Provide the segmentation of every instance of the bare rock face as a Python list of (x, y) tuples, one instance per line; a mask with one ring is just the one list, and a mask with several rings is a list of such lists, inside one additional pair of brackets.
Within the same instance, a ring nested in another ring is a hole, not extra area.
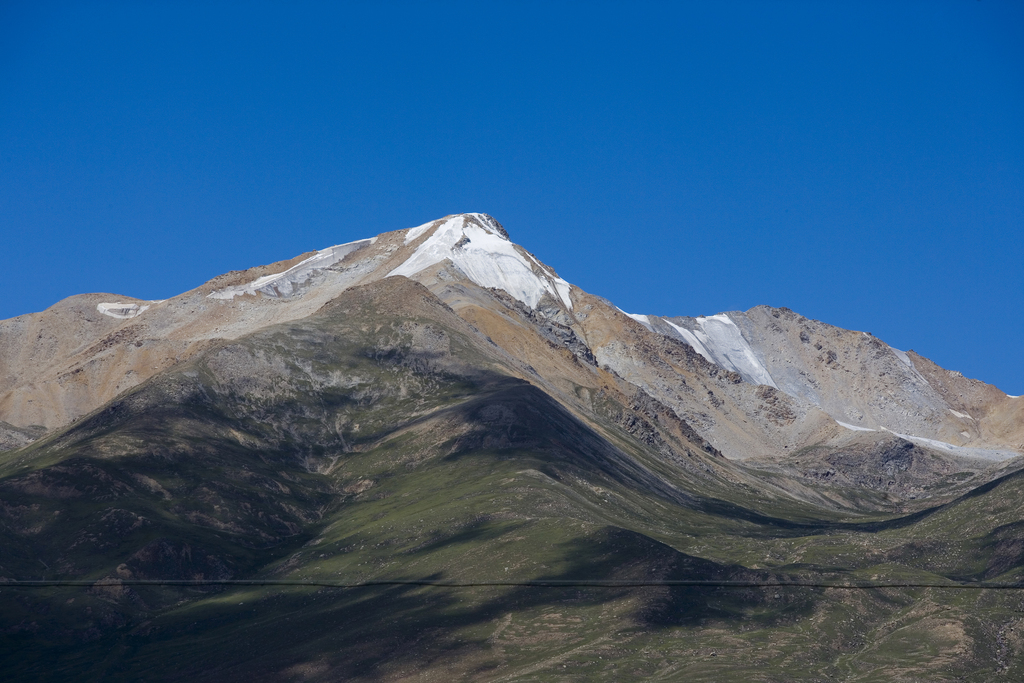
[(487, 214), (469, 214), (466, 221), (474, 221), (486, 229), (498, 234), (506, 240), (511, 241), (507, 232), (503, 226), (494, 218)]
[[(461, 214), (248, 270), (229, 273), (169, 300), (148, 302), (112, 294), (78, 294), (42, 312), (0, 322), (0, 449), (17, 448), (103, 407), (115, 398), (225, 342), (286, 323), (302, 321), (333, 305), (344, 292), (391, 278), (407, 278), (420, 284), (493, 351), (495, 361), (575, 414), (598, 420), (607, 419), (654, 444), (666, 428), (683, 445), (670, 447), (674, 457), (688, 448), (769, 467), (786, 467), (809, 479), (911, 492), (959, 467), (973, 472), (1024, 452), (1024, 399), (1010, 398), (994, 387), (950, 373), (912, 352), (902, 353), (867, 333), (845, 330), (768, 306), (698, 318), (627, 315), (601, 298), (570, 285), (523, 248), (512, 243), (503, 225), (487, 214)], [(605, 396), (624, 404), (638, 401), (633, 418), (600, 407)], [(817, 454), (811, 464), (791, 460), (809, 448)], [(926, 453), (939, 453), (941, 463), (925, 468)]]
[[(1010, 457), (1021, 451), (1021, 425), (1017, 400), (984, 383), (959, 378), (914, 353), (894, 349), (869, 333), (850, 331), (805, 318), (790, 310), (760, 306), (745, 312), (729, 312), (706, 318), (660, 318), (644, 315), (648, 328), (691, 345), (706, 359), (724, 368), (740, 372), (745, 382), (766, 384), (826, 412), (837, 424), (854, 431), (890, 432), (907, 438), (916, 437), (923, 447), (926, 439), (966, 450), (960, 455), (998, 459)], [(969, 410), (984, 411), (980, 420), (969, 414)]]

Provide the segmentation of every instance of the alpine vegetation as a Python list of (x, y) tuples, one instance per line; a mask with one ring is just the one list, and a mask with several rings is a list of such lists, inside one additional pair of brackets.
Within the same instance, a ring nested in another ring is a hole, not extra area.
[(699, 317), (630, 314), (558, 277), (486, 214), (468, 212), (223, 276), (162, 302), (109, 293), (73, 295), (44, 311), (0, 322), (0, 653), (5, 680), (390, 681), (453, 678), (469, 680), (1004, 681), (1024, 679), (1024, 520), (1024, 401), (876, 338), (768, 306)]

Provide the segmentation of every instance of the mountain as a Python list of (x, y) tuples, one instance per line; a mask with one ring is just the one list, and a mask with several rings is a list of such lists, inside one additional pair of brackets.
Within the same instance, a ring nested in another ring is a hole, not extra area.
[[(43, 312), (0, 322), (0, 506), (3, 666), (13, 679), (390, 680), (454, 675), (476, 680), (710, 678), (718, 680), (928, 679), (1012, 680), (1021, 673), (1019, 599), (1013, 590), (984, 588), (985, 582), (1016, 585), (1024, 563), (1019, 506), (1024, 402), (873, 338), (767, 307), (696, 318), (631, 315), (559, 278), (485, 214), (461, 214), (222, 277), (163, 302), (96, 293), (71, 297)], [(85, 581), (87, 586), (25, 585), (42, 579)], [(400, 582), (349, 589), (329, 586), (367, 581)], [(461, 589), (402, 582), (462, 582)]]

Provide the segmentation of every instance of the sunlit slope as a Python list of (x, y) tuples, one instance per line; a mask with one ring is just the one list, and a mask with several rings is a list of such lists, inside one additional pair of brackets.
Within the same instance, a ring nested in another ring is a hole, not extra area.
[(1008, 592), (944, 592), (934, 589), (846, 591), (804, 588), (390, 588), (349, 590), (281, 587), (183, 588), (131, 585), (137, 579), (256, 579), (328, 581), (423, 578), (467, 582), (557, 579), (750, 581), (888, 579), (929, 582), (1018, 579), (1024, 557), (1016, 539), (1021, 475), (1006, 476), (962, 499), (906, 517), (851, 512), (855, 492), (821, 492), (780, 475), (753, 474), (709, 451), (670, 410), (610, 376), (603, 386), (543, 388), (543, 382), (422, 286), (401, 277), (347, 290), (308, 318), (214, 345), (174, 371), (154, 378), (56, 435), (3, 457), (0, 486), (3, 516), (1, 573), (4, 578), (121, 578), (124, 586), (35, 590), (3, 587), (1, 649), (5, 674), (14, 680), (174, 680), (398, 680), (415, 676), (463, 676), (480, 680), (646, 679), (656, 676), (751, 680), (801, 679), (810, 668), (879, 681), (896, 671), (932, 681), (967, 675), (988, 681), (1019, 660), (1020, 647), (1008, 630), (1019, 599)]
[[(671, 481), (673, 469), (719, 469), (699, 491), (715, 497), (719, 478), (825, 508), (890, 511), (938, 503), (996, 475), (1001, 462), (1012, 461), (1021, 451), (1021, 402), (985, 384), (961, 379), (914, 355), (896, 351), (872, 336), (808, 320), (788, 310), (763, 308), (699, 318), (666, 318), (625, 314), (609, 302), (572, 286), (512, 239), (498, 221), (484, 214), (455, 214), (411, 228), (335, 246), (270, 265), (226, 274), (166, 301), (144, 301), (104, 294), (74, 296), (40, 313), (0, 322), (0, 449), (17, 448), (57, 431), (113, 400), (120, 401), (145, 382), (182, 369), (210, 352), (270, 329), (283, 329), (326, 314), (325, 306), (352, 289), (408, 278), (423, 285), (461, 320), (452, 320), (492, 373), (524, 380), (609, 439), (619, 429), (660, 456), (649, 466)], [(242, 367), (248, 383), (257, 382), (265, 369), (225, 350), (212, 363)], [(388, 329), (366, 311), (366, 344), (387, 346)], [(760, 474), (712, 460), (697, 465), (695, 453), (723, 456), (761, 469)], [(311, 377), (307, 395), (321, 386), (336, 392), (330, 381)], [(326, 434), (329, 444), (338, 439), (337, 430)], [(430, 347), (429, 335), (415, 342)]]
[[(822, 410), (848, 430), (896, 433), (928, 446), (928, 440), (942, 442), (948, 452), (1001, 460), (1022, 452), (1021, 402), (994, 387), (943, 369), (915, 353), (896, 350), (869, 333), (844, 329), (806, 318), (789, 309), (758, 306), (745, 312), (735, 311), (707, 317), (684, 317), (633, 316), (651, 330), (687, 343), (702, 356), (725, 370), (737, 372), (748, 382), (772, 387)], [(1008, 419), (1013, 414), (1018, 418), (1015, 423)]]
[[(115, 569), (91, 539), (110, 524), (155, 541), (164, 526), (186, 528), (193, 543), (220, 545), (225, 539), (243, 548), (271, 548), (308, 533), (337, 506), (382, 495), (385, 482), (398, 474), (413, 476), (424, 493), (430, 489), (428, 471), (446, 481), (440, 491), (451, 491), (449, 478), (501, 492), (492, 472), (529, 476), (599, 507), (628, 508), (647, 497), (659, 505), (697, 509), (736, 506), (725, 497), (743, 498), (752, 487), (736, 484), (745, 474), (686, 438), (685, 425), (649, 400), (605, 390), (589, 416), (580, 416), (519, 376), (500, 350), (471, 334), (468, 325), (422, 287), (405, 279), (391, 279), (346, 293), (315, 317), (213, 347), (192, 363), (154, 379), (60, 433), (4, 458), (4, 499), (12, 501), (12, 542), (51, 552), (38, 559), (62, 576), (92, 576)], [(250, 569), (241, 550), (218, 560), (222, 578)], [(487, 453), (483, 474), (465, 453)], [(785, 503), (809, 518), (815, 509), (791, 500)], [(4, 567), (11, 579), (22, 569), (34, 576), (35, 568)]]

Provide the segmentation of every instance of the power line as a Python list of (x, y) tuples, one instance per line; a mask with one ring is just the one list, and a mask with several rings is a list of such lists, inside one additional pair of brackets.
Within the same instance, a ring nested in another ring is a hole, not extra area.
[(175, 586), (182, 587), (225, 586), (265, 586), (330, 588), (347, 589), (407, 586), (445, 588), (506, 587), (543, 588), (626, 588), (671, 587), (750, 588), (778, 588), (789, 587), (854, 590), (888, 588), (918, 588), (986, 590), (1023, 590), (1024, 583), (1013, 584), (987, 582), (951, 583), (920, 581), (912, 582), (890, 581), (868, 581), (840, 582), (820, 580), (741, 581), (719, 580), (535, 580), (513, 581), (460, 581), (421, 579), (386, 579), (348, 582), (342, 581), (308, 580), (238, 579), (147, 580), (143, 579), (57, 580), (16, 580), (0, 579), (0, 587), (40, 588), (55, 587)]

